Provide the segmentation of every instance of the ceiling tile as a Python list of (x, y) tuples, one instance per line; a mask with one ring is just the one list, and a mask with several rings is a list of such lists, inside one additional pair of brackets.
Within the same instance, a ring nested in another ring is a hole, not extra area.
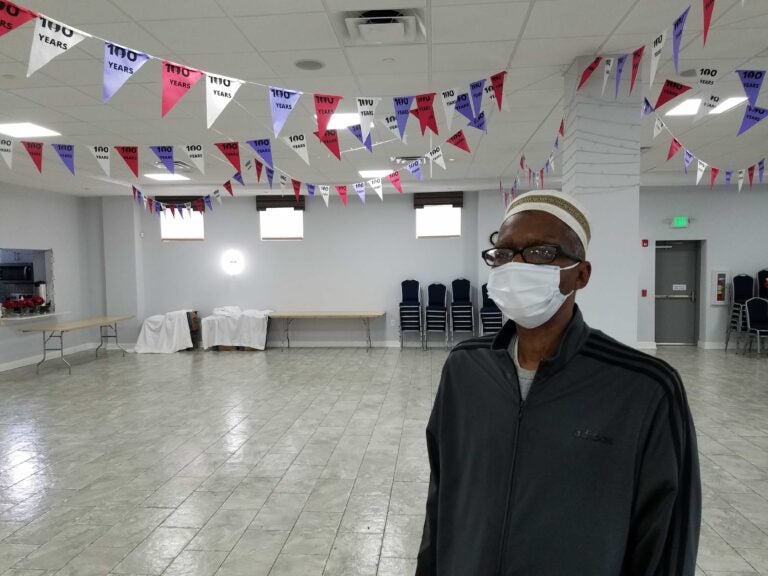
[[(162, 39), (164, 44), (173, 52), (177, 54), (216, 53), (244, 52), (253, 48), (230, 19), (223, 18), (209, 19), (180, 19), (143, 22), (144, 26), (149, 32)], [(195, 66), (190, 61), (188, 65)]]
[[(361, 74), (392, 74), (395, 70), (397, 74), (426, 73), (428, 69), (427, 45), (408, 45), (406, 46), (364, 47), (347, 48), (347, 55), (354, 72)], [(394, 59), (394, 62), (385, 62), (385, 59)]]
[(160, 2), (156, 0), (134, 0), (119, 2), (115, 0), (108, 0), (119, 7), (136, 21), (149, 20), (171, 20), (197, 18), (218, 18), (224, 16), (223, 12), (216, 2), (191, 2), (187, 0), (164, 0)]
[(30, 88), (11, 90), (15, 95), (28, 101), (47, 106), (55, 107), (71, 105), (69, 106), (92, 104), (99, 104), (99, 101), (88, 97), (83, 92), (71, 87), (60, 86), (55, 89), (47, 88)]
[(324, 8), (322, 0), (259, 0), (255, 2), (252, 0), (218, 0), (219, 5), (231, 16), (260, 16), (274, 14), (288, 14), (306, 12), (322, 12)]
[(432, 51), (432, 70), (438, 72), (444, 71), (465, 70), (481, 71), (490, 70), (498, 71), (506, 68), (515, 42), (498, 41), (500, 42), (478, 42), (434, 45)]
[(542, 66), (563, 65), (570, 65), (576, 57), (587, 54), (593, 54), (595, 50), (601, 43), (603, 37), (596, 36), (583, 38), (563, 38), (554, 42), (550, 39), (533, 39), (525, 38), (520, 42), (519, 47), (514, 59), (514, 64), (521, 65), (527, 65), (534, 63)]
[(560, 1), (538, 2), (533, 5), (533, 9), (526, 26), (524, 36), (528, 38), (552, 38), (590, 36), (598, 36), (612, 30), (633, 4), (636, 4), (636, 0), (568, 0), (567, 4)]
[[(74, 26), (95, 23), (124, 21), (129, 20), (128, 16), (121, 10), (109, 2), (102, 1), (98, 2), (82, 2), (80, 8), (58, 0), (24, 0), (23, 6), (62, 22)], [(86, 31), (91, 32), (90, 28)]]
[(276, 15), (252, 17), (241, 17), (234, 20), (243, 33), (260, 52), (283, 51), (294, 48), (298, 45), (303, 49), (311, 49), (338, 48), (339, 44), (326, 14), (322, 13), (305, 13), (286, 15)]
[(451, 43), (460, 42), (506, 40), (515, 39), (519, 34), (520, 28), (528, 8), (526, 3), (511, 3), (483, 4), (468, 4), (457, 6), (433, 7), (431, 27), (433, 43)]
[[(314, 78), (322, 78), (328, 76), (341, 76), (352, 75), (342, 49), (325, 49), (323, 50), (295, 50), (276, 52), (263, 52), (263, 58), (280, 77), (300, 77), (309, 79)], [(300, 69), (295, 66), (295, 62), (304, 59), (315, 59), (325, 64), (322, 70), (310, 71)]]

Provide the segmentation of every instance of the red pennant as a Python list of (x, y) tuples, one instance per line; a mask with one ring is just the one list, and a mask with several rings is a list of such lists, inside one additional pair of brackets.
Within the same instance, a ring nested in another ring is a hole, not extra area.
[(338, 160), (341, 160), (339, 145), (338, 134), (336, 130), (326, 130), (325, 132), (315, 131), (314, 133), (327, 148), (336, 156)]
[(562, 136), (564, 136), (564, 119), (565, 118), (561, 119), (561, 123), (559, 129), (559, 134)]
[(231, 180), (224, 183), (223, 186), (227, 191), (230, 195), (230, 196), (234, 196)]
[(193, 202), (193, 203), (195, 210), (201, 213), (205, 211), (204, 202), (202, 199), (198, 199)]
[(114, 148), (121, 156), (129, 168), (137, 178), (139, 177), (138, 170), (138, 146), (115, 146)]
[(169, 204), (168, 206), (170, 209), (173, 218), (174, 216), (175, 218), (175, 205), (173, 204)]
[(403, 193), (400, 174), (398, 170), (394, 172), (390, 173), (387, 177), (394, 188), (398, 190), (399, 193)]
[(336, 185), (335, 187), (337, 192), (341, 199), (344, 206), (347, 206), (347, 186), (345, 185)]
[(602, 56), (597, 56), (593, 61), (582, 73), (580, 81), (578, 85), (577, 90), (581, 89), (581, 88), (586, 82), (597, 68), (602, 60)]
[(673, 138), (668, 151), (667, 160), (668, 161), (682, 148), (682, 144), (675, 138)]
[(292, 183), (294, 191), (294, 193), (297, 203), (299, 200), (301, 184), (301, 182), (297, 180), (292, 178)]
[(332, 115), (334, 114), (339, 103), (343, 98), (339, 96), (324, 94), (314, 94), (315, 107), (318, 127), (318, 131), (321, 135), (326, 132), (328, 124)]
[(540, 171), (539, 175), (540, 177), (540, 186), (543, 190), (544, 186), (544, 171), (543, 167)]
[(254, 159), (255, 163), (255, 167), (257, 178), (257, 182), (260, 182), (261, 174), (262, 174), (263, 164), (258, 160)]
[(630, 89), (629, 94), (631, 95), (641, 63), (644, 53), (645, 47), (644, 45), (639, 48), (633, 52), (632, 61), (632, 72)]
[(151, 197), (147, 197), (147, 204), (146, 202), (147, 211), (151, 213), (155, 210), (153, 210), (154, 206), (154, 202), (152, 198)]
[(162, 117), (164, 117), (193, 86), (203, 77), (204, 72), (167, 61), (163, 61), (162, 66), (162, 76), (161, 80), (162, 88)]
[(237, 172), (241, 172), (241, 164), (239, 144), (236, 142), (225, 142), (223, 143), (215, 143), (216, 147), (220, 150), (222, 154), (226, 157)]
[(667, 78), (655, 105), (653, 109), (657, 110), (662, 106), (676, 98), (691, 89), (691, 87), (668, 79)]
[(133, 200), (135, 201), (137, 198), (137, 188), (134, 186), (132, 186), (132, 190)]
[(703, 20), (704, 24), (703, 35), (703, 45), (706, 45), (707, 38), (715, 3), (715, 0), (703, 0)]
[(410, 113), (417, 117), (419, 120), (421, 132), (424, 136), (427, 127), (437, 136), (438, 130), (433, 105), (436, 93), (430, 93), (415, 96), (416, 104), (416, 109), (410, 111)]
[(507, 71), (502, 71), (496, 74), (495, 74), (490, 77), (492, 88), (494, 92), (499, 110), (501, 110), (502, 105), (503, 89), (505, 78)]
[(37, 17), (37, 13), (31, 11), (25, 8), (16, 5), (9, 1), (4, 1), (2, 4), (0, 19), (0, 37), (11, 31), (23, 25), (32, 19)]
[(751, 189), (753, 185), (754, 174), (755, 170), (755, 165), (753, 165), (748, 168), (748, 175), (749, 185)]
[(525, 167), (525, 161), (526, 163), (525, 155), (523, 154), (520, 159), (520, 168), (522, 171)]
[(712, 166), (710, 166), (710, 190), (712, 190), (715, 182), (719, 173), (720, 169), (716, 167)]
[(449, 138), (447, 142), (471, 154), (471, 152), (464, 134), (463, 135), (463, 130), (459, 130), (459, 131)]
[(43, 153), (43, 144), (39, 142), (35, 142), (21, 141), (40, 173), (42, 171)]

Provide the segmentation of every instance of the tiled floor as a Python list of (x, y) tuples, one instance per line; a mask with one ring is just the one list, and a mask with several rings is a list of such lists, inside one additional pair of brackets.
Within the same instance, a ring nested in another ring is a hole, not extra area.
[[(0, 374), (0, 576), (186, 575), (190, 576), (413, 575), (422, 525), (428, 474), (424, 430), (445, 351), (326, 350), (250, 353), (184, 353), (168, 356), (111, 355), (94, 363), (88, 354), (76, 356), (72, 377), (51, 362), (38, 378), (30, 368)], [(768, 359), (681, 348), (659, 351), (683, 373), (699, 431), (705, 502), (699, 574), (711, 576), (768, 574)]]

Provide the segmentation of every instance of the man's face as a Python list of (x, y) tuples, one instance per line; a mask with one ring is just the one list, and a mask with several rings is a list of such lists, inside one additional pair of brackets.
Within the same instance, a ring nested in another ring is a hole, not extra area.
[[(546, 245), (557, 246), (569, 254), (580, 255), (581, 244), (577, 236), (564, 223), (554, 216), (546, 212), (538, 211), (526, 211), (515, 215), (506, 220), (499, 233), (494, 246), (498, 248), (519, 249), (533, 246)], [(591, 264), (585, 261), (578, 264), (574, 269), (561, 271), (560, 282), (560, 290), (564, 295), (576, 290), (583, 289), (588, 283), (591, 273)], [(559, 255), (550, 265), (566, 267), (578, 262), (563, 255)], [(523, 262), (522, 254), (517, 254), (513, 260), (517, 262)]]

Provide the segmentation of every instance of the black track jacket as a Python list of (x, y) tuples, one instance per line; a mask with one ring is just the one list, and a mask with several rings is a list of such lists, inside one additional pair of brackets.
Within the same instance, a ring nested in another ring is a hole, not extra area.
[(522, 402), (515, 368), (507, 349), (516, 326), (509, 321), (495, 337), (476, 338), (457, 344), (446, 361), (426, 432), (431, 472), (423, 537), (415, 576), (694, 576), (701, 516), (701, 492), (696, 437), (684, 388), (677, 372), (665, 362), (628, 347), (587, 326), (577, 307), (555, 356), (541, 362), (526, 402)]

